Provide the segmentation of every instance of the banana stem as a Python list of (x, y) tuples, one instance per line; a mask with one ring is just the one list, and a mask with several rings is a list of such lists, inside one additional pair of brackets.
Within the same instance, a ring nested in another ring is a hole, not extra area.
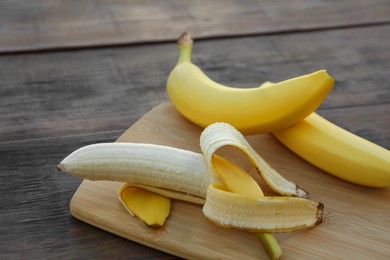
[(191, 62), (191, 57), (193, 42), (189, 33), (185, 32), (180, 36), (178, 40), (179, 52), (179, 57), (178, 64), (185, 62)]
[(279, 259), (282, 254), (282, 250), (280, 246), (275, 238), (272, 233), (256, 233), (255, 235), (259, 238), (263, 246), (272, 260), (277, 259)]

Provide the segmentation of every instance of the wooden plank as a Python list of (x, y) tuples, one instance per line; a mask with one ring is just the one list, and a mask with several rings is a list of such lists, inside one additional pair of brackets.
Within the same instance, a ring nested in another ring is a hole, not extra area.
[[(274, 168), (309, 192), (312, 199), (322, 201), (325, 206), (324, 222), (314, 229), (289, 233), (275, 234), (284, 251), (284, 256), (289, 259), (305, 259), (309, 258), (344, 259), (384, 259), (390, 255), (389, 242), (390, 222), (389, 218), (390, 206), (390, 189), (372, 189), (348, 183), (327, 174), (302, 160), (268, 134), (247, 137), (250, 143)], [(120, 183), (104, 181), (83, 181), (72, 199), (71, 210), (74, 216), (93, 225), (126, 238), (187, 259), (260, 259), (268, 257), (253, 234), (218, 227), (212, 224), (202, 215), (200, 206), (175, 201), (171, 214), (165, 226), (160, 230), (150, 229), (136, 218), (129, 215), (119, 202), (116, 193)], [(162, 104), (143, 117), (120, 137), (117, 141), (126, 142), (143, 142), (167, 145), (199, 152), (199, 135), (202, 130), (183, 118), (170, 104)], [(236, 153), (231, 151), (223, 151), (223, 156), (237, 163), (250, 172), (255, 175), (249, 162), (237, 161)], [(359, 203), (355, 202), (359, 197)]]
[(205, 0), (185, 2), (177, 0), (160, 1), (122, 0), (99, 1), (93, 0), (79, 1), (71, 0), (67, 1), (53, 0), (0, 1), (0, 53), (13, 52), (109, 45), (116, 45), (162, 41), (171, 41), (177, 38), (183, 31), (188, 30), (195, 36), (201, 38), (218, 37), (320, 29), (377, 24), (390, 22), (390, 3), (386, 0), (366, 0), (320, 1), (301, 0), (265, 1), (248, 0), (210, 1)]
[[(174, 43), (165, 44), (39, 54), (5, 55), (0, 58), (0, 141), (8, 141), (35, 138), (41, 138), (117, 130), (124, 130), (155, 105), (168, 101), (165, 91), (166, 80), (177, 59), (177, 49)], [(319, 110), (326, 112), (326, 117), (337, 122), (341, 126), (351, 130), (389, 149), (390, 124), (389, 111), (390, 96), (388, 88), (389, 84), (390, 58), (387, 37), (390, 33), (390, 26), (377, 26), (377, 27), (256, 37), (249, 37), (195, 42), (193, 59), (211, 78), (228, 85), (249, 87), (258, 85), (266, 80), (277, 81), (327, 68), (336, 79), (336, 85)]]
[(0, 185), (0, 255), (1, 260), (22, 259), (130, 259), (134, 258), (149, 259), (172, 259), (174, 258), (159, 251), (154, 250), (103, 231), (86, 224), (72, 217), (69, 211), (70, 201), (82, 179), (58, 173), (56, 166), (64, 157), (74, 150), (85, 145), (97, 142), (111, 142), (118, 138), (123, 131), (114, 131), (105, 133), (21, 141), (7, 142), (2, 142), (0, 146)]

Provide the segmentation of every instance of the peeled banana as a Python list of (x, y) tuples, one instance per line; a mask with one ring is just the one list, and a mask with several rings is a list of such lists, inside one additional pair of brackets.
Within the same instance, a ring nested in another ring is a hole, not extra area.
[(312, 164), (333, 175), (347, 181), (364, 186), (375, 187), (390, 187), (390, 151), (380, 146), (358, 136), (341, 128), (315, 113), (313, 113), (302, 121), (292, 126), (273, 132), (274, 136), (291, 150)]
[(206, 196), (208, 186), (212, 183), (217, 182), (214, 177), (207, 172), (207, 167), (201, 154), (186, 150), (179, 149), (172, 147), (152, 144), (136, 143), (120, 143), (101, 143), (88, 145), (78, 149), (66, 157), (57, 167), (61, 171), (69, 173), (90, 180), (104, 180), (117, 181), (131, 183), (133, 186), (143, 188), (155, 192), (162, 190), (163, 195), (170, 197), (179, 196), (180, 199), (194, 203), (203, 203)]
[[(58, 165), (58, 169), (86, 179), (95, 180), (106, 180), (127, 182), (131, 186), (143, 188), (173, 198), (197, 203), (204, 204), (205, 215), (214, 222), (219, 223), (224, 217), (220, 214), (214, 213), (212, 203), (207, 205), (209, 192), (215, 194), (213, 198), (220, 203), (219, 208), (225, 208), (226, 219), (233, 219), (237, 222), (228, 221), (228, 226), (260, 232), (265, 231), (284, 232), (313, 226), (321, 222), (322, 209), (319, 203), (304, 198), (290, 197), (295, 196), (307, 197), (307, 193), (291, 182), (286, 180), (278, 173), (270, 168), (250, 146), (236, 129), (224, 123), (216, 123), (205, 129), (204, 134), (200, 136), (202, 141), (201, 148), (209, 158), (219, 158), (215, 160), (205, 159), (204, 155), (197, 153), (172, 147), (149, 144), (129, 143), (112, 143), (94, 144), (83, 147), (70, 154)], [(217, 149), (226, 145), (236, 146), (245, 153), (259, 171), (265, 169), (270, 172), (262, 175), (267, 183), (271, 183), (274, 190), (288, 196), (280, 198), (264, 197), (261, 189), (254, 186), (251, 178), (245, 179), (241, 182), (235, 182), (238, 178), (234, 174), (242, 174), (243, 170), (234, 164), (214, 154)], [(263, 215), (273, 215), (275, 222), (273, 226), (268, 222), (263, 222), (255, 217), (260, 209)], [(290, 214), (294, 204), (308, 210), (297, 210), (297, 215), (290, 220), (284, 216)], [(255, 195), (250, 195), (234, 192), (235, 188), (239, 191), (245, 190), (251, 185)], [(234, 208), (242, 203), (248, 207), (243, 206), (241, 210)], [(280, 200), (291, 206), (281, 207)], [(313, 210), (313, 205), (317, 205), (317, 210)], [(242, 218), (246, 213), (250, 218)], [(222, 138), (216, 138), (219, 132)], [(214, 191), (214, 188), (224, 191)], [(301, 221), (307, 224), (302, 226)], [(233, 201), (242, 201), (238, 203)], [(210, 171), (214, 171), (213, 175)], [(256, 207), (252, 207), (255, 203)]]
[(324, 69), (310, 74), (280, 82), (271, 86), (252, 88), (240, 88), (224, 86), (214, 81), (204, 74), (202, 70), (191, 62), (192, 40), (189, 34), (185, 33), (178, 40), (180, 55), (176, 65), (169, 75), (167, 82), (167, 93), (172, 103), (182, 115), (194, 123), (204, 128), (215, 122), (227, 122), (244, 134), (256, 134), (275, 131), (284, 128), (300, 121), (318, 108), (321, 103), (334, 86), (334, 80)]
[[(204, 155), (189, 151), (160, 145), (133, 143), (110, 143), (89, 145), (81, 148), (68, 155), (57, 167), (60, 171), (67, 172), (91, 180), (106, 180), (126, 182), (118, 191), (120, 201), (131, 214), (139, 218), (148, 225), (154, 227), (159, 227), (163, 225), (170, 212), (170, 200), (161, 196), (187, 201), (203, 205), (203, 213), (211, 221), (220, 226), (255, 232), (272, 259), (278, 259), (283, 252), (271, 232), (284, 232), (317, 226), (322, 220), (323, 204), (307, 199), (307, 193), (275, 171), (257, 154), (241, 134), (233, 127), (225, 123), (214, 123), (204, 130), (201, 135), (201, 149)], [(241, 150), (248, 158), (274, 191), (288, 196), (272, 197), (265, 196), (257, 182), (238, 166), (214, 153), (223, 146), (232, 146)]]

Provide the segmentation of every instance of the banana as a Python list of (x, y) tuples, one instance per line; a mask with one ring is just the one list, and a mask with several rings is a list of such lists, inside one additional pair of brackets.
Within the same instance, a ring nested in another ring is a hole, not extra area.
[[(126, 182), (131, 186), (144, 188), (148, 190), (150, 186), (154, 192), (190, 202), (197, 202), (205, 205), (204, 209), (207, 217), (215, 223), (224, 223), (221, 213), (217, 214), (212, 210), (213, 204), (220, 202), (219, 208), (225, 208), (226, 219), (230, 219), (225, 226), (259, 232), (267, 231), (284, 232), (315, 226), (321, 221), (322, 211), (321, 204), (302, 197), (307, 197), (307, 193), (291, 182), (286, 180), (274, 170), (262, 175), (267, 183), (271, 183), (276, 192), (288, 195), (280, 198), (264, 196), (260, 188), (255, 187), (253, 179), (248, 178), (239, 183), (234, 182), (245, 173), (241, 168), (229, 161), (213, 153), (218, 148), (227, 145), (235, 146), (244, 151), (258, 170), (265, 167), (258, 164), (259, 155), (253, 156), (255, 152), (236, 129), (224, 123), (217, 123), (205, 129), (202, 139), (202, 149), (209, 158), (219, 158), (214, 160), (206, 160), (204, 155), (190, 151), (166, 146), (138, 143), (105, 143), (88, 145), (78, 149), (63, 159), (57, 168), (62, 171), (90, 180), (106, 180)], [(276, 221), (272, 226), (271, 221), (265, 222), (254, 217), (261, 213), (264, 218), (271, 216)], [(307, 209), (297, 211), (296, 215), (290, 220), (286, 217), (294, 207)], [(233, 190), (246, 190), (248, 186), (255, 195), (240, 194)], [(213, 195), (214, 200), (207, 204), (209, 194)], [(236, 209), (240, 203), (248, 206)], [(290, 206), (282, 207), (280, 201)], [(221, 133), (222, 137), (218, 139), (216, 133)], [(212, 167), (215, 173), (209, 173)], [(213, 136), (217, 142), (212, 142)], [(246, 213), (249, 218), (243, 218)], [(242, 202), (232, 203), (236, 200)]]
[(357, 184), (370, 187), (390, 187), (390, 151), (378, 145), (360, 137), (334, 124), (317, 114), (313, 113), (301, 122), (287, 128), (273, 132), (273, 135), (281, 142), (294, 152), (309, 162), (323, 170), (341, 179)]
[(60, 171), (67, 172), (76, 176), (91, 180), (104, 180), (117, 181), (131, 183), (133, 186), (146, 189), (155, 192), (161, 190), (165, 196), (173, 197), (177, 196), (183, 200), (194, 203), (202, 203), (203, 201), (198, 198), (206, 198), (207, 189), (210, 184), (217, 182), (214, 177), (209, 174), (203, 157), (201, 154), (186, 150), (179, 149), (172, 147), (152, 144), (140, 143), (118, 143), (101, 143), (88, 145), (78, 149), (66, 157), (57, 167)]
[[(201, 148), (203, 155), (194, 152), (171, 147), (151, 144), (133, 143), (112, 143), (94, 144), (82, 147), (73, 152), (61, 161), (57, 166), (58, 170), (91, 180), (106, 180), (127, 182), (118, 189), (119, 199), (130, 214), (136, 216), (146, 224), (152, 227), (161, 227), (170, 213), (170, 200), (163, 196), (203, 205), (203, 214), (212, 222), (220, 226), (255, 232), (257, 236), (272, 259), (278, 259), (282, 253), (280, 246), (271, 232), (284, 232), (313, 227), (322, 222), (323, 207), (322, 203), (306, 199), (307, 193), (275, 171), (260, 157), (240, 133), (233, 127), (225, 123), (214, 123), (204, 130), (201, 135)], [(263, 192), (258, 184), (241, 168), (227, 160), (215, 154), (218, 149), (226, 145), (235, 147), (242, 151), (252, 163), (272, 189), (287, 196), (273, 197), (264, 196)]]
[(169, 75), (167, 82), (167, 93), (172, 103), (183, 116), (196, 124), (204, 128), (215, 122), (227, 122), (244, 134), (256, 134), (275, 131), (284, 128), (300, 121), (318, 108), (321, 103), (334, 86), (334, 80), (324, 69), (313, 73), (291, 79), (269, 86), (253, 88), (240, 88), (224, 86), (214, 81), (204, 74), (202, 70), (191, 62), (192, 40), (189, 34), (185, 32), (178, 41), (180, 55), (176, 65)]
[(217, 149), (229, 145), (237, 148), (244, 152), (266, 182), (276, 192), (286, 196), (307, 197), (308, 193), (292, 182), (287, 180), (267, 163), (250, 145), (245, 139), (243, 135), (234, 128), (226, 123), (216, 123), (211, 125), (203, 131), (200, 137), (200, 144), (203, 154), (167, 146), (143, 143), (101, 143), (88, 145), (78, 149), (63, 159), (57, 167), (60, 171), (67, 172), (80, 177), (91, 180), (106, 180), (127, 182), (138, 187), (147, 189), (156, 192), (158, 188), (163, 189), (163, 195), (170, 197), (177, 195), (172, 194), (179, 192), (189, 197), (180, 199), (192, 202), (193, 198), (205, 198), (208, 186), (214, 183), (220, 183), (220, 176), (213, 171), (211, 158), (217, 157), (227, 168), (238, 167), (231, 162), (214, 154)]

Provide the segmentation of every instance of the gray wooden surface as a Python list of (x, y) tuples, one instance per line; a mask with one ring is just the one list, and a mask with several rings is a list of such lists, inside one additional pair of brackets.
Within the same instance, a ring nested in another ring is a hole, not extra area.
[(206, 0), (192, 1), (168, 0), (163, 1), (153, 0), (69, 0), (65, 1), (57, 0), (28, 0), (15, 1), (7, 0), (0, 3), (0, 52), (36, 51), (37, 50), (130, 44), (136, 43), (168, 41), (177, 38), (177, 31), (190, 30), (195, 37), (208, 38), (280, 33), (333, 28), (386, 24), (390, 22), (390, 4), (388, 0), (342, 0), (338, 1), (286, 0), (273, 1), (243, 0), (218, 0), (210, 1)]
[(390, 150), (390, 50), (390, 6), (389, 1), (260, 1), (203, 1), (187, 3), (180, 1), (0, 1), (0, 111), (0, 259), (52, 259), (58, 257), (62, 259), (170, 259), (174, 257), (107, 233), (74, 219), (69, 213), (69, 201), (81, 180), (70, 176), (58, 174), (54, 165), (76, 148), (91, 143), (113, 141), (139, 118), (157, 104), (169, 101), (165, 92), (165, 81), (177, 58), (177, 49), (174, 39), (187, 29), (194, 33), (195, 42), (193, 60), (215, 80), (231, 85), (247, 87), (260, 85), (264, 80), (277, 81), (326, 68), (336, 79), (335, 87), (318, 112), (339, 125)]

